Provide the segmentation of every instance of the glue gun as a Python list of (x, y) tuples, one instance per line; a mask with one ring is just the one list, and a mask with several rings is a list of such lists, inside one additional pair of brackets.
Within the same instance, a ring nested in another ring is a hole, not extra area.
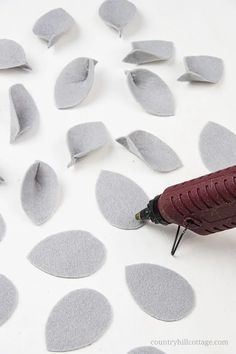
[[(230, 229), (236, 227), (236, 165), (228, 168), (188, 181), (169, 187), (160, 195), (149, 201), (147, 207), (135, 215), (137, 220), (151, 220), (153, 223), (167, 225), (172, 223), (178, 225), (178, 227), (172, 249), (170, 254), (174, 255), (178, 247), (183, 236), (188, 229), (200, 235), (206, 235)], [(180, 226), (184, 228), (180, 234)]]

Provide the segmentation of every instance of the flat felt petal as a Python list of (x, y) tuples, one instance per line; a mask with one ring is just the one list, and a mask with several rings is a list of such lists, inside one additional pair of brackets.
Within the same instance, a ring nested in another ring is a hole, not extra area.
[(106, 251), (102, 243), (88, 232), (79, 230), (73, 230), (71, 231), (62, 232), (48, 237), (35, 246), (28, 257), (31, 263), (38, 268), (45, 272), (58, 277), (71, 278), (79, 278), (89, 276), (98, 270), (103, 264), (105, 260)]
[(106, 331), (111, 324), (112, 316), (112, 309), (107, 299), (100, 293), (94, 290), (88, 289), (79, 289), (71, 292), (59, 301), (53, 309), (49, 316), (46, 326), (46, 338), (47, 350), (55, 352), (64, 352), (79, 349), (90, 345), (99, 339)]
[(0, 326), (4, 324), (11, 316), (15, 310), (16, 307), (18, 302), (18, 294), (16, 289), (12, 282), (6, 277), (4, 275), (0, 274)]
[(128, 354), (165, 354), (165, 353), (155, 348), (155, 347), (148, 346), (146, 347), (139, 347), (132, 350), (127, 353)]
[(231, 166), (236, 165), (236, 136), (233, 132), (221, 125), (213, 122), (208, 122), (201, 132), (200, 136), (199, 143), (200, 154), (203, 162), (207, 168), (211, 171), (215, 171), (223, 169)]
[(143, 223), (135, 219), (135, 214), (137, 213), (146, 206), (149, 200), (147, 196), (141, 188), (134, 182), (128, 178), (120, 174), (105, 170), (101, 172), (96, 185), (96, 197), (101, 212), (107, 221), (114, 226), (123, 229), (136, 229), (144, 225)]
[(154, 318), (164, 321), (176, 321), (181, 319), (188, 315), (193, 309), (195, 302), (195, 298), (193, 290), (189, 283), (180, 275), (166, 268), (152, 264), (134, 264), (126, 267), (126, 278), (129, 289), (134, 299), (141, 309)]
[(4, 220), (1, 214), (0, 215), (0, 241), (4, 238), (6, 231), (6, 225)]

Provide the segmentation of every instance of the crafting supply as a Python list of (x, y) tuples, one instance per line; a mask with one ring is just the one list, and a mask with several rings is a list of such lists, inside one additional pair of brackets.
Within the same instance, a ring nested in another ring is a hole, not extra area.
[(56, 352), (62, 352), (76, 350), (87, 346), (98, 340), (106, 331), (110, 325), (112, 320), (112, 309), (107, 299), (100, 293), (91, 289), (80, 289), (71, 292), (61, 299), (55, 306), (49, 316), (46, 326), (46, 342), (48, 351)]
[(12, 40), (8, 39), (0, 39), (0, 70), (15, 68), (27, 69), (31, 69), (27, 62), (24, 50), (23, 49), (18, 43)]
[(18, 293), (14, 285), (8, 278), (1, 274), (0, 275), (0, 326), (8, 320), (14, 312), (18, 302)]
[(165, 353), (159, 350), (154, 347), (148, 346), (144, 347), (139, 347), (132, 350), (127, 353), (128, 354), (165, 354)]
[[(236, 227), (236, 166), (233, 166), (183, 183), (169, 187), (160, 195), (157, 196), (149, 202), (146, 208), (136, 214), (136, 220), (150, 220), (157, 224), (167, 225), (173, 223), (178, 225), (178, 227), (171, 253), (173, 256), (183, 236), (188, 229), (200, 235), (206, 235), (230, 229)], [(180, 226), (184, 227), (184, 231), (180, 233)]]

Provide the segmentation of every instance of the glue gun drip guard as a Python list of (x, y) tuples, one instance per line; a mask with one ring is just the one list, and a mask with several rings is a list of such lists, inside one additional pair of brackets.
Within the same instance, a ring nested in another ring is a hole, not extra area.
[[(175, 246), (179, 244), (178, 237), (182, 238), (183, 233), (188, 229), (200, 235), (206, 235), (222, 231), (236, 227), (236, 165), (186, 182), (169, 187), (160, 195), (156, 197), (148, 203), (147, 207), (135, 215), (137, 220), (150, 220), (157, 224), (167, 225), (172, 223), (179, 225), (174, 245), (172, 249), (172, 255), (176, 250)], [(179, 236), (180, 226), (185, 228), (184, 232)]]

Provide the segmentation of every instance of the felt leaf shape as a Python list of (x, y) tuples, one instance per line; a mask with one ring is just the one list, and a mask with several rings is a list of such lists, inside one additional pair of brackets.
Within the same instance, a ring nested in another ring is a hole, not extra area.
[(138, 185), (128, 178), (120, 174), (104, 170), (100, 174), (96, 186), (96, 197), (101, 212), (107, 221), (112, 225), (118, 228), (125, 229), (136, 229), (144, 225), (143, 223), (135, 219), (135, 214), (145, 207), (149, 200), (145, 193)]
[(18, 294), (16, 289), (12, 282), (6, 277), (4, 275), (0, 274), (0, 326), (4, 324), (11, 316), (15, 310), (18, 300)]
[(126, 148), (127, 150), (135, 155), (145, 162), (146, 164), (154, 170), (161, 172), (167, 172), (172, 171), (182, 166), (182, 164), (179, 158), (175, 152), (165, 143), (157, 137), (145, 131), (139, 130), (133, 132), (127, 136), (119, 138), (116, 141)]
[(156, 40), (147, 40), (145, 41), (140, 41), (132, 42), (132, 50), (123, 60), (124, 62), (133, 64), (137, 64), (137, 65), (149, 63), (157, 61), (164, 61), (170, 59), (173, 55), (173, 43), (168, 41)]
[(0, 215), (0, 241), (2, 240), (5, 235), (6, 231), (6, 225), (4, 220), (1, 214)]
[(154, 347), (148, 346), (144, 347), (139, 347), (132, 350), (127, 353), (129, 354), (165, 354), (165, 353), (159, 350)]
[(21, 192), (21, 200), (22, 206), (25, 212), (32, 221), (34, 223), (37, 225), (43, 224), (45, 222), (52, 216), (56, 209), (58, 205), (59, 201), (59, 185), (58, 180), (56, 174), (52, 168), (47, 164), (41, 161), (36, 161), (27, 171), (23, 181)]
[(61, 352), (79, 349), (87, 346), (98, 340), (105, 332), (111, 323), (112, 317), (112, 309), (107, 299), (100, 293), (94, 290), (88, 289), (79, 289), (71, 292), (59, 301), (53, 309), (48, 319), (46, 326), (46, 338), (47, 350), (52, 351)]
[(236, 135), (231, 131), (219, 124), (212, 122), (208, 122), (203, 129), (200, 135), (199, 145), (200, 153), (203, 162), (207, 168), (211, 171), (215, 171), (223, 169), (231, 166), (236, 165)]
[(105, 0), (107, 1), (103, 2), (99, 9), (99, 14), (103, 21), (109, 26), (119, 32), (120, 37), (124, 28), (133, 18), (136, 13), (136, 8), (134, 4), (129, 1), (125, 0)]
[(22, 47), (16, 42), (12, 40), (6, 39), (0, 39), (0, 70), (14, 68), (30, 69), (26, 59), (25, 53)]
[(48, 237), (35, 246), (29, 255), (29, 259), (32, 264), (41, 270), (45, 272), (58, 277), (73, 278), (77, 278), (86, 277), (96, 272), (104, 263), (106, 251), (104, 245), (97, 239), (89, 233), (85, 231), (75, 230), (63, 232)]
[(222, 59), (216, 57), (208, 56), (189, 56), (184, 58), (185, 61), (186, 73), (179, 77), (178, 80), (181, 81), (203, 82), (215, 84), (222, 78), (223, 72), (223, 63)]
[(71, 29), (75, 22), (71, 15), (68, 14), (64, 9), (60, 8), (56, 8), (48, 12), (38, 19), (33, 28), (33, 31), (35, 35), (44, 40), (48, 43), (48, 49), (52, 46), (57, 42), (60, 37)]
[(57, 108), (62, 109), (73, 107), (80, 104), (87, 96), (92, 87), (94, 79), (94, 68), (97, 62), (94, 59), (82, 57), (75, 59), (71, 62), (63, 69), (56, 82), (55, 89), (55, 99)]
[(175, 108), (173, 96), (169, 88), (163, 80), (159, 76), (152, 72), (146, 69), (136, 69), (131, 71), (126, 72), (127, 76), (128, 84), (131, 91), (136, 100), (140, 103), (144, 110), (151, 114), (159, 116), (169, 116), (174, 115)]
[(163, 321), (176, 321), (181, 319), (190, 313), (194, 306), (195, 300), (193, 289), (187, 281), (183, 277), (169, 269), (153, 264), (134, 264), (126, 267), (126, 278), (129, 289), (134, 299), (143, 311), (153, 317)]
[(10, 87), (9, 93), (10, 101), (11, 125), (11, 131), (10, 142), (12, 143), (20, 136), (29, 131), (33, 129), (37, 126), (39, 119), (39, 113), (36, 105), (32, 97), (22, 84), (17, 84)]
[(88, 123), (80, 124), (73, 127), (68, 131), (67, 136), (67, 141), (69, 149), (71, 156), (71, 161), (68, 167), (72, 166), (79, 160), (91, 152), (100, 148), (110, 142), (110, 138), (105, 125), (101, 122), (90, 122)]

